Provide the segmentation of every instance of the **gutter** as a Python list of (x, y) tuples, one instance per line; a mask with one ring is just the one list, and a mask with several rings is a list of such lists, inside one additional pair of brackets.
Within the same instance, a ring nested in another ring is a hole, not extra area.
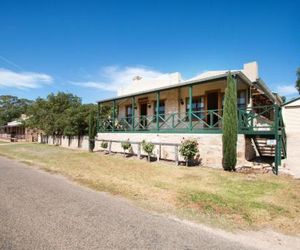
[(282, 106), (288, 105), (289, 104), (300, 99), (300, 95), (299, 97), (294, 98), (282, 104)]

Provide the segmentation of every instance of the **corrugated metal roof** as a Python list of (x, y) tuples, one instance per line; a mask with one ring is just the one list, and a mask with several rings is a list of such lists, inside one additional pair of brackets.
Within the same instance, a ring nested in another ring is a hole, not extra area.
[[(212, 75), (214, 76), (195, 78), (196, 79), (189, 80), (175, 84), (165, 87), (155, 88), (147, 91), (135, 92), (137, 93), (121, 96), (119, 96), (112, 98), (105, 99), (97, 101), (97, 103), (101, 103), (110, 102), (110, 101), (124, 99), (136, 96), (147, 94), (154, 93), (157, 91), (163, 91), (177, 88), (181, 87), (185, 87), (191, 85), (199, 83), (200, 84), (224, 78), (226, 78), (228, 74), (228, 70), (227, 72), (222, 71), (218, 71), (218, 74)], [(252, 86), (252, 83), (245, 75), (242, 71), (231, 71), (232, 76), (233, 75), (237, 75), (243, 79), (247, 83)]]

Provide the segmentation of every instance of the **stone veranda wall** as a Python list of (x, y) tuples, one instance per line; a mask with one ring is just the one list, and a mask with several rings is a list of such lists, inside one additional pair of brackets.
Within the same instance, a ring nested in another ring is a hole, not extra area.
[[(199, 154), (198, 158), (200, 165), (209, 167), (218, 168), (222, 168), (222, 134), (172, 134), (162, 133), (158, 134), (154, 133), (98, 133), (97, 138), (99, 140), (118, 140), (123, 141), (128, 140), (134, 142), (141, 142), (145, 139), (147, 142), (162, 143), (181, 143), (185, 139), (196, 139), (199, 144)], [(244, 135), (239, 135), (237, 145), (237, 165), (243, 165), (246, 161), (245, 157), (246, 143)], [(175, 146), (161, 146), (161, 159), (174, 160), (175, 158)], [(121, 143), (113, 142), (111, 148), (112, 152), (123, 152), (121, 145)], [(132, 145), (132, 150), (134, 154), (138, 153), (138, 145)], [(158, 146), (155, 146), (154, 153), (155, 155), (158, 151)], [(101, 148), (99, 142), (96, 146), (96, 150)], [(179, 156), (179, 160), (183, 161), (183, 157)]]
[[(98, 133), (96, 138), (97, 140), (95, 144), (95, 151), (105, 150), (101, 148), (101, 140), (107, 140), (124, 141), (128, 140), (132, 142), (141, 142), (144, 140), (155, 143), (176, 143), (180, 144), (184, 139), (196, 139), (199, 144), (199, 151), (198, 160), (201, 166), (204, 166), (216, 168), (222, 168), (222, 134), (175, 134), (163, 133), (159, 134), (153, 133)], [(63, 136), (59, 137), (47, 136), (40, 136), (39, 134), (38, 142), (53, 145), (57, 145), (65, 148), (78, 149), (88, 151), (89, 142), (87, 136), (79, 137), (75, 136), (71, 137)], [(237, 150), (237, 166), (241, 166), (247, 162), (246, 157), (248, 158), (249, 154), (253, 154), (252, 149), (244, 135), (238, 135)], [(171, 160), (175, 159), (175, 146), (161, 146), (161, 159)], [(120, 142), (112, 142), (111, 148), (111, 152), (124, 153)], [(132, 153), (138, 155), (138, 145), (132, 143)], [(154, 156), (157, 156), (158, 150), (158, 146), (155, 146), (154, 152)], [(184, 158), (179, 155), (179, 160), (183, 162)], [(146, 153), (142, 151), (142, 155), (146, 155)]]

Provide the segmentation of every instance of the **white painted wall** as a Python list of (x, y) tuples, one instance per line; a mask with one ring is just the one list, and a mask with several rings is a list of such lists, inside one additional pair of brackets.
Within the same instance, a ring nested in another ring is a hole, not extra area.
[(284, 122), (285, 122), (286, 130), (289, 133), (295, 132), (300, 130), (300, 99), (284, 106), (283, 107), (282, 111)]
[(284, 121), (286, 129), (287, 139), (287, 153), (286, 166), (289, 171), (296, 176), (300, 178), (300, 164), (299, 166), (300, 158), (300, 132), (300, 100), (298, 100), (284, 106), (283, 105), (282, 112)]

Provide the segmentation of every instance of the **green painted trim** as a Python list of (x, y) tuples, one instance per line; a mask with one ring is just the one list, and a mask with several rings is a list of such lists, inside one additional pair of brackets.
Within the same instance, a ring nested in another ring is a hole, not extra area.
[(189, 129), (191, 130), (193, 129), (192, 120), (192, 93), (193, 95), (192, 90), (192, 85), (190, 85), (189, 88), (189, 108), (188, 112), (189, 122)]
[(284, 106), (294, 102), (295, 101), (299, 100), (300, 98), (300, 97), (295, 97), (297, 98), (294, 98), (282, 104), (282, 106)]
[(158, 90), (156, 93), (156, 128), (158, 132), (160, 128), (159, 121), (159, 113), (160, 97), (160, 93)]
[(278, 175), (278, 171), (279, 161), (278, 156), (279, 158), (279, 147), (280, 149), (279, 142), (279, 138), (278, 131), (279, 127), (278, 120), (279, 113), (278, 111), (278, 107), (276, 104), (275, 109), (275, 139), (276, 140), (275, 151), (274, 161), (275, 169), (275, 174)]
[(116, 100), (113, 100), (113, 104), (112, 117), (112, 131), (116, 130), (115, 129), (115, 120), (116, 106)]
[[(196, 130), (192, 131), (188, 130), (160, 130), (159, 132), (155, 130), (138, 130), (133, 131), (116, 131), (112, 133), (126, 133), (124, 134), (133, 133), (143, 133), (148, 134), (146, 133), (153, 134), (162, 134), (166, 133), (173, 134), (181, 134), (179, 133), (186, 134), (222, 134), (222, 130)], [(101, 133), (106, 134), (110, 134), (113, 132), (106, 131), (104, 132), (98, 132)]]
[(132, 99), (132, 119), (131, 117), (132, 121), (131, 119), (132, 125), (132, 129), (134, 132), (135, 128), (135, 96), (133, 96)]

